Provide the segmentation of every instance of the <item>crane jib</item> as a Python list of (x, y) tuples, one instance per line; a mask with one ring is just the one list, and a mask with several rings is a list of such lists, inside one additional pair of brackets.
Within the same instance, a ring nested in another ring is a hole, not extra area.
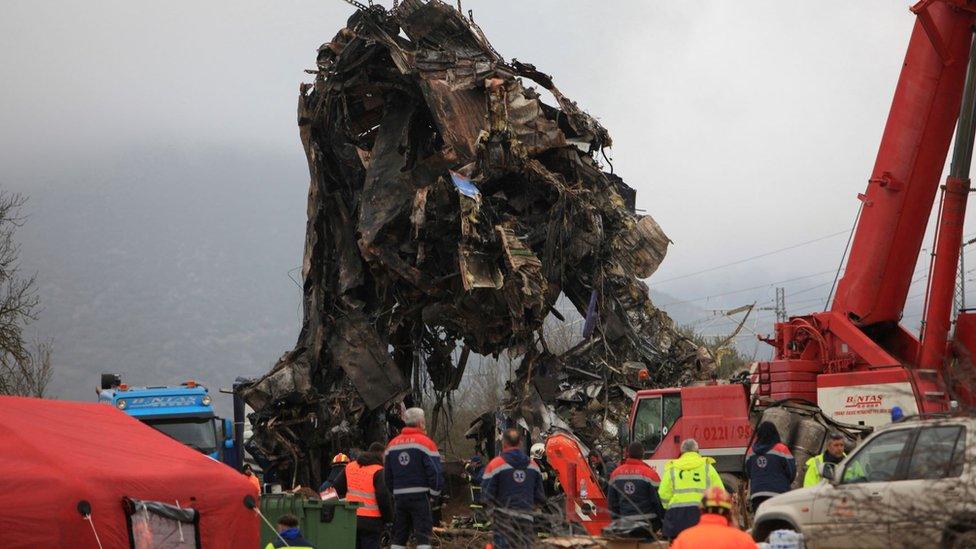
[[(827, 415), (843, 422), (846, 397), (864, 394), (893, 395), (910, 387), (911, 407), (922, 413), (947, 411), (951, 400), (976, 400), (976, 390), (947, 386), (945, 371), (950, 351), (971, 341), (976, 352), (976, 318), (960, 317), (960, 325), (970, 326), (961, 338), (958, 326), (953, 347), (948, 344), (956, 276), (968, 195), (976, 118), (976, 72), (973, 33), (976, 3), (959, 0), (924, 0), (912, 7), (916, 19), (874, 166), (865, 192), (859, 195), (862, 205), (844, 272), (828, 311), (792, 318), (776, 324), (776, 337), (766, 340), (776, 348), (774, 359), (756, 366), (761, 375), (755, 395), (775, 400), (801, 399), (817, 403)], [(927, 226), (940, 186), (942, 190), (921, 342), (900, 323)], [(954, 132), (957, 136), (950, 174), (942, 187), (942, 177)]]

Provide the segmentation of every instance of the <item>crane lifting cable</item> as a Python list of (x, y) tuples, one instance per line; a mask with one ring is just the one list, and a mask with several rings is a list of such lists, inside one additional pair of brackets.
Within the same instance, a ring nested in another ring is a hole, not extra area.
[(346, 3), (355, 7), (360, 10), (369, 10), (373, 5), (371, 0), (370, 0), (370, 5), (366, 5), (362, 3), (355, 0), (341, 0)]

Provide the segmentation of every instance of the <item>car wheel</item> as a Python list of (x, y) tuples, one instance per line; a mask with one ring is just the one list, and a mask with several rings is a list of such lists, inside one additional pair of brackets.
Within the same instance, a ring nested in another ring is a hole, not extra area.
[(758, 524), (754, 527), (752, 532), (753, 538), (756, 542), (766, 542), (772, 532), (779, 530), (788, 530), (796, 532), (797, 530), (793, 525), (788, 522), (781, 520), (769, 520)]

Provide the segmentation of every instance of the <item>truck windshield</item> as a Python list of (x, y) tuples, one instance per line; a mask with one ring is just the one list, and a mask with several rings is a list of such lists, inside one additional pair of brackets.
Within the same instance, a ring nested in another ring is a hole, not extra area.
[(217, 451), (219, 446), (215, 423), (212, 418), (174, 418), (172, 419), (144, 419), (146, 424), (179, 441), (186, 445), (206, 454), (211, 454)]
[(662, 438), (662, 400), (660, 396), (646, 397), (639, 400), (632, 430), (633, 440), (641, 442), (645, 449), (645, 453), (652, 453), (656, 449)]

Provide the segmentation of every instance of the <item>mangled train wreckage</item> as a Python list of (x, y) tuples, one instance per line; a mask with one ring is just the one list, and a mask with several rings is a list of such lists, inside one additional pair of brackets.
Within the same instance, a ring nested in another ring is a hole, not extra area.
[[(502, 59), (470, 16), (441, 1), (405, 0), (387, 11), (376, 5), (357, 10), (335, 37), (319, 49), (314, 83), (301, 86), (297, 116), (310, 174), (303, 276), (303, 325), (296, 345), (266, 375), (244, 386), (240, 393), (254, 410), (251, 448), (267, 457), (285, 483), (317, 484), (324, 456), (367, 440), (386, 440), (403, 404), (421, 404), (426, 393), (443, 399), (459, 386), (470, 354), (519, 356), (517, 379), (509, 383), (509, 416), (539, 429), (572, 428), (587, 443), (606, 435), (610, 401), (632, 397), (627, 374), (646, 369), (650, 384), (679, 384), (709, 374), (709, 354), (678, 333), (669, 317), (652, 305), (644, 282), (663, 260), (670, 240), (650, 216), (635, 214), (635, 192), (600, 162), (612, 141), (606, 129), (557, 89), (550, 77), (528, 64)], [(563, 294), (585, 320), (583, 341), (560, 355), (549, 350), (542, 329), (546, 317), (562, 319), (554, 304)], [(533, 84), (549, 92), (555, 105), (546, 104)]]

